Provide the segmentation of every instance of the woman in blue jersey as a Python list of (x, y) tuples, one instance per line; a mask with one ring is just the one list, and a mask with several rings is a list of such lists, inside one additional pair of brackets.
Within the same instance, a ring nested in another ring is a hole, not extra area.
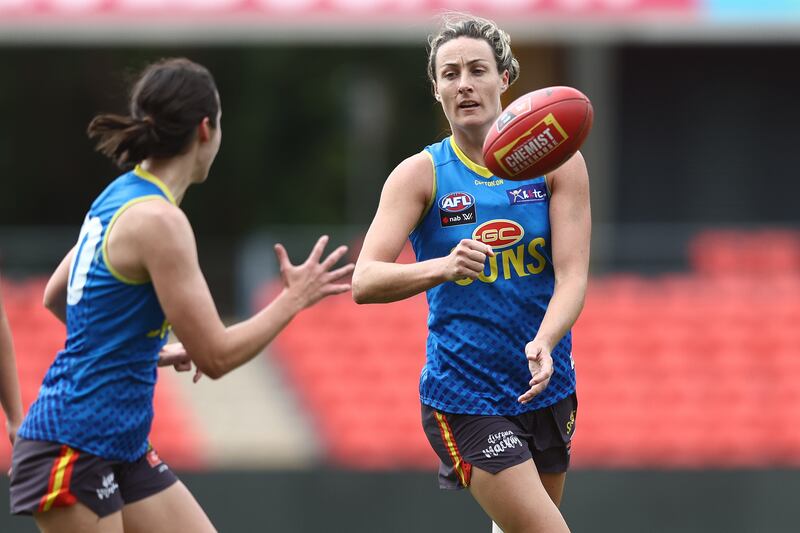
[[(467, 488), (499, 528), (508, 533), (569, 531), (558, 509), (563, 490), (577, 406), (570, 331), (583, 306), (588, 274), (590, 223), (588, 172), (579, 153), (551, 174), (522, 182), (506, 182), (492, 175), (484, 165), (481, 146), (493, 122), (501, 114), (501, 95), (517, 77), (519, 66), (510, 49), (510, 38), (491, 21), (459, 15), (446, 20), (439, 34), (431, 38), (428, 70), (436, 100), (440, 102), (453, 135), (400, 163), (386, 180), (377, 211), (358, 259), (353, 280), (353, 296), (358, 303), (391, 302), (426, 291), (429, 305), (427, 358), (420, 382), (423, 424), (430, 443), (440, 458), (440, 487)], [(418, 260), (413, 264), (394, 263), (409, 235)]]
[(6, 419), (6, 432), (13, 445), (17, 433), (23, 418), (23, 411), (12, 337), (2, 300), (0, 295), (0, 403)]
[(135, 167), (114, 180), (94, 201), (84, 221), (77, 244), (57, 268), (45, 290), (45, 305), (67, 325), (67, 341), (46, 375), (38, 397), (21, 426), (14, 448), (10, 491), (12, 513), (32, 514), (42, 532), (209, 532), (215, 529), (198, 504), (148, 443), (159, 354), (172, 328), (190, 356), (170, 350), (171, 361), (185, 365), (189, 357), (200, 371), (215, 379), (255, 357), (296, 314), (325, 296), (349, 290), (349, 285), (337, 281), (352, 271), (352, 265), (330, 270), (347, 250), (341, 246), (323, 260), (327, 236), (318, 240), (305, 264), (292, 266), (282, 245), (276, 245), (284, 289), (267, 307), (246, 321), (227, 327), (222, 323), (198, 263), (194, 232), (179, 205), (190, 185), (204, 182), (221, 143), (221, 108), (215, 82), (207, 69), (186, 59), (168, 59), (147, 67), (132, 89), (129, 116), (101, 115), (92, 120), (87, 133), (98, 140), (98, 149), (122, 167)]

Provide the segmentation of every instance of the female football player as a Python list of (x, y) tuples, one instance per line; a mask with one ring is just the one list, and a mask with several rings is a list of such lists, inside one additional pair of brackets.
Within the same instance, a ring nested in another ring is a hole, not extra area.
[[(518, 76), (519, 66), (511, 51), (509, 36), (489, 20), (457, 15), (446, 19), (440, 32), (430, 39), (428, 71), (434, 94), (448, 120), (452, 134), (399, 164), (385, 182), (379, 205), (360, 254), (353, 279), (353, 296), (358, 303), (392, 302), (426, 291), (429, 305), (427, 359), (420, 380), (423, 427), (441, 462), (439, 474), (441, 488), (467, 488), (497, 526), (507, 533), (564, 532), (569, 530), (558, 509), (563, 491), (577, 406), (570, 331), (582, 308), (587, 285), (590, 235), (589, 181), (584, 161), (579, 152), (550, 175), (519, 182), (505, 181), (492, 175), (485, 166), (481, 148), (490, 128), (501, 112), (501, 96)], [(418, 262), (414, 264), (394, 263), (409, 236)]]
[(86, 216), (77, 242), (51, 277), (45, 291), (45, 305), (67, 325), (67, 341), (47, 373), (37, 398), (20, 428), (14, 448), (10, 489), (12, 513), (32, 513), (39, 528), (46, 532), (206, 532), (215, 530), (200, 506), (148, 443), (159, 354), (171, 328), (182, 342), (194, 365), (213, 380), (255, 357), (297, 313), (326, 296), (349, 290), (349, 284), (336, 282), (352, 271), (352, 265), (331, 270), (347, 249), (340, 247), (323, 259), (327, 236), (320, 238), (303, 265), (292, 265), (283, 246), (275, 245), (284, 288), (268, 306), (248, 320), (228, 327), (222, 323), (200, 268), (192, 228), (180, 205), (190, 185), (204, 182), (221, 143), (221, 107), (215, 83), (207, 69), (186, 59), (167, 59), (146, 68), (132, 89), (128, 115), (99, 115), (89, 124), (88, 135), (98, 140), (97, 149), (123, 167), (135, 167), (114, 180), (94, 201)]

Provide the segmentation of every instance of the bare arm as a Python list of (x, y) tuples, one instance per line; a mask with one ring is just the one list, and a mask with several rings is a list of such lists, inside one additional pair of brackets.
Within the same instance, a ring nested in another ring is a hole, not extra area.
[(383, 303), (405, 299), (446, 281), (469, 277), (475, 280), (483, 268), (486, 255), (492, 253), (490, 247), (482, 243), (466, 239), (460, 242), (448, 256), (410, 264), (399, 264), (395, 262), (409, 235), (422, 216), (431, 198), (433, 181), (433, 170), (430, 158), (423, 152), (405, 160), (394, 170), (385, 183), (377, 211), (367, 234), (357, 262), (353, 278), (353, 298), (358, 303)]
[(591, 223), (588, 173), (582, 156), (579, 152), (552, 174), (552, 195), (550, 203), (550, 215), (552, 248), (555, 276), (555, 288), (541, 325), (534, 339), (526, 346), (526, 353), (531, 365), (532, 374), (531, 389), (519, 398), (522, 403), (529, 401), (545, 387), (552, 372), (551, 351), (574, 324), (583, 308), (588, 281)]
[(352, 264), (332, 271), (332, 266), (346, 253), (346, 246), (339, 247), (325, 259), (321, 259), (328, 237), (320, 238), (306, 262), (298, 266), (291, 265), (282, 246), (276, 244), (276, 253), (280, 263), (284, 289), (276, 299), (250, 319), (226, 328), (220, 318), (198, 263), (195, 240), (190, 224), (181, 210), (162, 201), (150, 201), (133, 206), (120, 217), (113, 229), (117, 238), (132, 245), (153, 283), (161, 305), (177, 336), (196, 365), (203, 373), (214, 379), (243, 364), (258, 354), (288, 323), (298, 312), (328, 295), (344, 292), (350, 289), (348, 284), (334, 283), (352, 271)]
[(550, 210), (552, 249), (555, 274), (555, 288), (544, 318), (536, 337), (544, 342), (552, 349), (574, 324), (583, 308), (588, 281), (591, 227), (588, 173), (582, 155), (578, 153), (553, 174), (552, 191)]
[(66, 255), (51, 276), (45, 288), (43, 304), (48, 310), (62, 322), (66, 324), (66, 310), (67, 290), (70, 264), (75, 251), (75, 246)]
[(7, 432), (13, 445), (17, 431), (23, 419), (23, 411), (12, 337), (1, 299), (0, 297), (0, 403), (5, 414)]

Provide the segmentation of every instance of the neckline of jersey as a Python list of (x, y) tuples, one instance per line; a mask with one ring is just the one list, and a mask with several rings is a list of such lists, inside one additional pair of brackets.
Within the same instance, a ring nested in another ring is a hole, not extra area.
[(485, 178), (490, 178), (495, 177), (487, 167), (479, 165), (471, 160), (458, 146), (455, 141), (454, 136), (451, 135), (449, 139), (450, 140), (450, 144), (454, 152), (461, 162), (471, 170), (477, 174)]
[(134, 169), (133, 173), (138, 177), (154, 184), (161, 190), (173, 205), (177, 205), (173, 195), (165, 183), (156, 176), (144, 169), (139, 165), (137, 164)]

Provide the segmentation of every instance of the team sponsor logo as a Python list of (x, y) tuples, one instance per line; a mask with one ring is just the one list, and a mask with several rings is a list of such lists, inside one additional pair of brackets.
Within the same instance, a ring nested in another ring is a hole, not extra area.
[(522, 134), (507, 145), (495, 151), (493, 155), (498, 163), (509, 176), (517, 176), (556, 149), (568, 139), (568, 135), (557, 121), (551, 112), (540, 122)]
[(482, 186), (493, 187), (501, 185), (505, 182), (503, 181), (505, 180), (498, 178), (490, 180), (481, 180), (475, 179), (473, 183), (477, 186)]
[(546, 185), (543, 181), (542, 183), (528, 184), (512, 189), (506, 190), (510, 205), (517, 205), (521, 204), (541, 202), (547, 200), (547, 192)]
[(439, 201), (439, 206), (441, 210), (448, 212), (461, 212), (466, 210), (475, 205), (475, 200), (473, 196), (465, 192), (453, 192), (442, 197)]
[[(487, 257), (484, 271), (479, 274), (477, 278), (478, 282), (490, 284), (503, 280), (517, 280), (532, 275), (539, 275), (546, 269), (549, 263), (547, 256), (547, 241), (542, 237), (534, 237), (530, 241), (517, 243), (512, 246), (507, 245), (492, 256)], [(490, 230), (494, 228), (490, 227), (482, 232), (482, 238), (490, 241), (496, 237)], [(477, 281), (467, 277), (454, 282), (460, 286), (467, 286)], [(511, 235), (508, 231), (501, 232), (507, 238)], [(498, 228), (496, 239), (500, 237), (500, 232)]]
[(442, 197), (438, 203), (440, 216), (441, 226), (446, 227), (468, 224), (474, 224), (476, 221), (476, 214), (475, 199), (471, 194), (464, 192), (452, 192)]
[(519, 438), (511, 430), (508, 430), (497, 433), (488, 436), (487, 441), (488, 447), (482, 450), (483, 453), (486, 458), (490, 458), (497, 457), (508, 449), (522, 448), (523, 444)]
[(530, 111), (531, 107), (530, 98), (524, 98), (514, 103), (505, 110), (498, 119), (496, 123), (496, 128), (499, 133), (517, 117), (522, 114)]
[(511, 220), (503, 219), (495, 219), (482, 224), (475, 229), (472, 236), (474, 240), (487, 244), (496, 250), (511, 246), (519, 242), (524, 237), (524, 230), (521, 225)]
[(567, 433), (567, 435), (571, 435), (574, 429), (575, 424), (576, 410), (572, 410), (570, 414), (570, 417), (566, 424), (565, 428)]
[(102, 488), (96, 489), (97, 498), (101, 500), (110, 498), (117, 491), (119, 487), (115, 480), (114, 473), (102, 477)]

